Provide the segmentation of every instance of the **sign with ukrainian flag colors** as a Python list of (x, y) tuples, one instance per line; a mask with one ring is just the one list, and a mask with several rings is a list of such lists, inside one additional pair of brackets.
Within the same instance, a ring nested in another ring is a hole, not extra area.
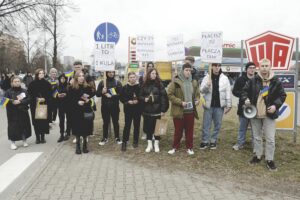
[(284, 104), (280, 107), (279, 112), (279, 117), (280, 118), (276, 119), (276, 127), (277, 129), (286, 130), (294, 130), (295, 111), (295, 93), (293, 92), (285, 92), (287, 93), (287, 97)]

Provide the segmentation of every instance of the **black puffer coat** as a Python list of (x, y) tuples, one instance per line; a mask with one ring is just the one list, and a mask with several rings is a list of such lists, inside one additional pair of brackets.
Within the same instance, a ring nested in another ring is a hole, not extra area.
[[(166, 91), (162, 83), (158, 84), (154, 82), (156, 81), (151, 81), (147, 84), (144, 84), (141, 88), (139, 98), (142, 103), (143, 110), (143, 114), (151, 116), (152, 115), (157, 115), (161, 113), (161, 112), (166, 113), (169, 107), (169, 102)], [(153, 97), (152, 101), (145, 102), (145, 98), (149, 97), (152, 92)]]
[[(264, 100), (267, 108), (272, 105), (276, 105), (276, 110), (274, 113), (270, 113), (266, 112), (268, 117), (272, 119), (277, 119), (279, 115), (278, 114), (279, 109), (282, 105), (284, 102), (286, 98), (286, 94), (283, 87), (281, 83), (275, 75), (274, 77), (270, 79), (270, 83), (268, 92), (268, 96), (264, 97)], [(254, 76), (254, 78), (249, 80), (246, 84), (242, 91), (241, 98), (242, 105), (244, 105), (246, 99), (249, 98), (251, 104), (256, 106), (257, 104), (258, 97), (260, 92), (263, 88), (262, 81), (261, 77), (258, 74)]]
[[(28, 111), (29, 107), (28, 105), (30, 102), (30, 98), (26, 90), (20, 87), (16, 88), (15, 87), (8, 89), (6, 92), (5, 97), (10, 99), (10, 100), (6, 107), (7, 111), (8, 127), (8, 139), (14, 141), (18, 141), (23, 139), (23, 135), (26, 139), (27, 138), (31, 136), (31, 127), (29, 115)], [(12, 104), (13, 100), (18, 100), (17, 96), (21, 95), (26, 96), (22, 99), (20, 104), (16, 105)]]

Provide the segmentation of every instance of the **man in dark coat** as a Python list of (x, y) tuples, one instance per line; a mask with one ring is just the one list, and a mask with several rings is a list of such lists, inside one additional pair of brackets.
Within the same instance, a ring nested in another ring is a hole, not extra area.
[(241, 97), (242, 90), (246, 83), (248, 81), (252, 78), (254, 77), (255, 73), (256, 66), (255, 65), (253, 62), (249, 62), (245, 65), (245, 69), (246, 73), (243, 73), (236, 81), (234, 85), (233, 90), (232, 92), (234, 96), (238, 97), (239, 99), (237, 114), (239, 117), (240, 127), (239, 125), (238, 137), (237, 142), (233, 147), (234, 150), (238, 150), (242, 149), (246, 140), (246, 134), (248, 125), (250, 121), (250, 120), (246, 118), (243, 114), (243, 105)]

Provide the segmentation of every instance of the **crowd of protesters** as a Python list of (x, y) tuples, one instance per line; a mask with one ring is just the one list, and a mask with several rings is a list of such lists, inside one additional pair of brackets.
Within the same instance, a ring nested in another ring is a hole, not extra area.
[[(170, 113), (173, 119), (174, 129), (174, 135), (172, 147), (168, 154), (176, 154), (180, 147), (180, 141), (184, 135), (187, 155), (194, 155), (193, 144), (195, 118), (198, 119), (197, 105), (201, 104), (203, 108), (203, 117), (200, 149), (216, 149), (221, 128), (223, 115), (231, 111), (232, 103), (232, 94), (239, 98), (238, 113), (240, 123), (237, 142), (233, 147), (235, 151), (243, 148), (248, 125), (251, 124), (252, 130), (251, 134), (252, 138), (254, 156), (249, 163), (254, 165), (262, 161), (263, 151), (263, 134), (266, 138), (266, 148), (265, 152), (266, 166), (273, 171), (277, 170), (274, 160), (275, 144), (275, 120), (278, 116), (278, 110), (285, 100), (286, 94), (281, 84), (272, 71), (270, 60), (262, 59), (257, 67), (252, 61), (245, 65), (245, 73), (236, 81), (232, 92), (228, 77), (222, 73), (221, 63), (211, 63), (211, 68), (202, 81), (199, 71), (194, 67), (194, 57), (188, 56), (179, 72), (174, 77), (167, 87), (160, 78), (159, 73), (152, 62), (148, 62), (143, 73), (139, 78), (134, 72), (129, 72), (127, 78), (128, 82), (124, 85), (116, 79), (114, 71), (107, 71), (104, 79), (96, 87), (95, 82), (83, 67), (81, 62), (74, 62), (73, 71), (59, 75), (55, 68), (50, 69), (48, 79), (45, 78), (45, 72), (42, 68), (36, 70), (34, 76), (29, 73), (22, 79), (10, 73), (1, 78), (1, 88), (6, 92), (1, 102), (6, 104), (8, 123), (8, 138), (11, 142), (11, 149), (17, 149), (16, 141), (22, 140), (24, 148), (28, 146), (27, 140), (31, 135), (31, 129), (29, 109), (31, 113), (31, 122), (34, 128), (36, 139), (36, 144), (46, 143), (45, 135), (49, 134), (50, 130), (58, 114), (60, 133), (58, 143), (70, 138), (71, 134), (75, 136), (75, 154), (88, 153), (88, 136), (93, 134), (96, 107), (95, 96), (101, 98), (101, 106), (100, 110), (103, 123), (103, 134), (99, 146), (108, 145), (109, 137), (109, 126), (112, 121), (115, 142), (120, 145), (122, 151), (126, 151), (129, 144), (131, 126), (133, 122), (133, 148), (137, 148), (139, 143), (141, 117), (143, 117), (142, 129), (144, 134), (142, 138), (147, 140), (146, 154), (152, 151), (160, 153), (159, 142), (161, 138), (156, 132), (158, 120), (164, 118), (170, 106)], [(255, 105), (258, 114), (252, 119), (248, 119), (243, 113), (244, 106)], [(120, 109), (120, 102), (123, 103), (125, 122), (122, 137), (120, 133), (120, 125), (119, 121)], [(22, 80), (27, 89), (21, 87)], [(215, 126), (210, 134), (212, 122)]]

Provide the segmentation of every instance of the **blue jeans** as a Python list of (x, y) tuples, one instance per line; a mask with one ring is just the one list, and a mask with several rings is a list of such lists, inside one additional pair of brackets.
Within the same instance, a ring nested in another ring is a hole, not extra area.
[(238, 134), (238, 140), (237, 144), (240, 146), (244, 145), (244, 144), (246, 140), (246, 134), (248, 125), (250, 121), (250, 120), (242, 116), (239, 116), (239, 120), (240, 124)]
[[(217, 142), (219, 131), (221, 127), (223, 114), (224, 114), (224, 108), (216, 107), (212, 107), (209, 109), (204, 109), (203, 119), (202, 138), (202, 143), (209, 143), (209, 140), (212, 144), (213, 143)], [(214, 128), (212, 136), (210, 136), (210, 131), (212, 122), (212, 120), (214, 124)]]

